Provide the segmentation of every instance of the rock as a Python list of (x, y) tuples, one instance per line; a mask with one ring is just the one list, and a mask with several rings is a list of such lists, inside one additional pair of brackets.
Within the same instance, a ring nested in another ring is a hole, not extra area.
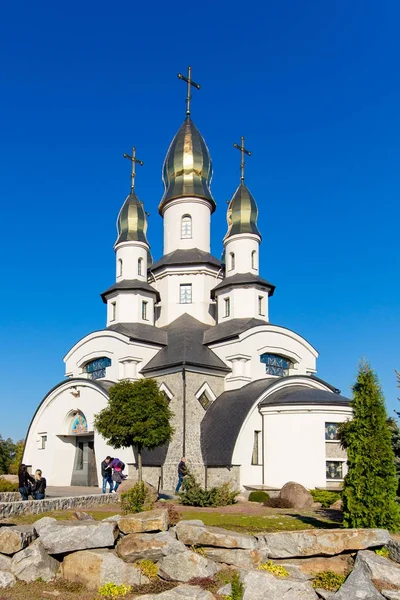
[(387, 547), (389, 551), (390, 558), (394, 561), (398, 563), (400, 563), (400, 542), (396, 540), (392, 539), (390, 539), (389, 543), (388, 541)]
[(117, 514), (118, 515), (113, 515), (106, 518), (102, 519), (103, 522), (110, 522), (119, 523), (119, 522), (122, 517), (121, 515)]
[(40, 537), (40, 532), (42, 528), (46, 527), (55, 523), (58, 521), (54, 518), (48, 517), (44, 517), (34, 522), (33, 527), (36, 532)]
[(267, 550), (269, 558), (291, 558), (313, 556), (329, 556), (339, 554), (346, 551), (356, 551), (384, 545), (389, 541), (390, 537), (388, 531), (381, 529), (329, 529), (323, 530), (316, 529), (312, 530), (268, 533), (256, 536), (259, 544), (259, 548)]
[(371, 580), (378, 580), (383, 588), (383, 582), (397, 587), (400, 589), (400, 566), (396, 563), (371, 551), (360, 551), (357, 556), (357, 561), (362, 563), (367, 567)]
[(93, 521), (95, 520), (92, 515), (82, 511), (76, 511), (72, 514), (71, 519), (73, 520), (77, 520), (84, 521), (82, 520), (89, 521)]
[(218, 570), (218, 565), (197, 553), (187, 549), (186, 551), (181, 553), (164, 557), (159, 563), (159, 574), (163, 579), (187, 582), (194, 578), (199, 578), (213, 577)]
[(288, 508), (294, 508), (298, 509), (311, 508), (314, 502), (313, 498), (309, 491), (305, 487), (300, 484), (293, 482), (288, 482), (281, 489), (279, 497), (282, 503)]
[(379, 592), (373, 584), (371, 580), (369, 569), (365, 561), (359, 558), (360, 553), (359, 552), (355, 563), (355, 567), (339, 590), (334, 596), (334, 600), (383, 600), (384, 598)]
[(214, 600), (215, 598), (212, 593), (201, 588), (202, 587), (187, 585), (181, 585), (183, 586), (178, 586), (172, 589), (159, 594), (149, 594), (138, 596), (134, 600)]
[(140, 513), (132, 514), (124, 516), (119, 520), (118, 525), (119, 528), (124, 534), (162, 531), (166, 531), (168, 528), (168, 511), (164, 509), (154, 509), (156, 510), (146, 511)]
[[(118, 488), (117, 493), (120, 494), (127, 492), (131, 489), (136, 485), (137, 481), (130, 479), (124, 479)], [(145, 481), (145, 486), (149, 493), (148, 498), (148, 502), (152, 505), (157, 501), (158, 497), (158, 493), (155, 487)]]
[(57, 522), (41, 528), (40, 531), (40, 539), (48, 553), (53, 554), (57, 554), (92, 548), (112, 547), (118, 534), (117, 525), (112, 523), (85, 521), (57, 521)]
[(317, 596), (309, 581), (301, 581), (290, 578), (279, 578), (268, 572), (254, 571), (240, 571), (240, 576), (244, 586), (244, 591), (243, 600), (263, 600), (270, 599), (299, 600), (317, 600)]
[(16, 578), (15, 577), (12, 573), (3, 571), (0, 571), (0, 588), (9, 588), (13, 586), (16, 582)]
[(12, 559), (8, 556), (1, 554), (0, 555), (0, 571), (10, 571), (11, 569), (11, 563)]
[(188, 524), (184, 521), (180, 521), (176, 526), (176, 533), (179, 540), (185, 544), (191, 546), (213, 546), (225, 548), (257, 549), (257, 542), (256, 538), (250, 535), (235, 532), (216, 527), (200, 526), (192, 525)]
[(140, 585), (149, 582), (149, 579), (142, 574), (139, 569), (132, 564), (128, 564), (123, 561), (111, 551), (102, 549), (78, 551), (66, 556), (62, 564), (62, 574), (64, 578), (70, 581), (81, 583), (92, 589), (98, 589), (99, 586), (109, 583), (132, 585)]
[(247, 568), (254, 569), (264, 562), (268, 560), (267, 552), (256, 549), (252, 550), (205, 547), (204, 550), (206, 557), (218, 563), (223, 563), (229, 565), (233, 565), (239, 568)]
[(343, 506), (343, 502), (341, 499), (337, 499), (330, 507), (330, 509), (335, 510), (342, 510)]
[(135, 534), (129, 534), (123, 537), (118, 543), (116, 549), (118, 555), (126, 562), (134, 562), (140, 559), (146, 559), (154, 561), (158, 561), (164, 556), (176, 554), (187, 550), (186, 546), (167, 532), (161, 532), (154, 534), (139, 533)]
[(2, 479), (12, 483), (17, 483), (19, 482), (18, 475), (10, 474), (2, 474), (0, 477), (0, 479)]
[(390, 600), (400, 600), (400, 591), (382, 589), (382, 591), (381, 592), (385, 599)]
[(334, 598), (335, 594), (335, 592), (330, 591), (320, 588), (316, 588), (315, 591), (320, 598), (322, 598), (322, 600), (330, 600)]
[(36, 540), (28, 547), (14, 555), (12, 560), (11, 571), (17, 578), (26, 582), (32, 582), (39, 578), (47, 582), (54, 580), (59, 569), (60, 563), (56, 560), (47, 554), (40, 540)]
[(282, 565), (289, 570), (291, 568), (295, 567), (301, 574), (305, 575), (307, 579), (312, 579), (316, 572), (331, 571), (337, 574), (347, 576), (354, 566), (354, 561), (350, 554), (341, 555), (328, 557), (319, 557), (319, 556), (308, 558), (275, 560), (271, 561)]
[(219, 588), (217, 592), (218, 596), (223, 596), (221, 597), (227, 596), (231, 596), (232, 591), (232, 587), (230, 583), (229, 583), (220, 588)]
[(320, 502), (313, 502), (312, 507), (310, 508), (315, 509), (321, 509), (322, 507), (322, 503)]
[(190, 520), (185, 520), (184, 522), (185, 524), (194, 525), (202, 527), (206, 526), (205, 525), (203, 521), (198, 519), (194, 519)]
[(21, 550), (30, 544), (38, 536), (31, 525), (20, 525), (22, 526), (0, 527), (0, 553), (11, 555)]

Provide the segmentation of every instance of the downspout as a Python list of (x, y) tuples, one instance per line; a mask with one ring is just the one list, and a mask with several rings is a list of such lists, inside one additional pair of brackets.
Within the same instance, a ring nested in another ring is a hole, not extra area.
[(186, 377), (185, 360), (183, 363), (182, 373), (183, 395), (183, 429), (182, 436), (183, 434), (182, 447), (182, 456), (185, 456), (186, 452)]
[(264, 416), (261, 412), (262, 420), (262, 458), (261, 462), (262, 466), (262, 484), (264, 487), (265, 483), (264, 466)]

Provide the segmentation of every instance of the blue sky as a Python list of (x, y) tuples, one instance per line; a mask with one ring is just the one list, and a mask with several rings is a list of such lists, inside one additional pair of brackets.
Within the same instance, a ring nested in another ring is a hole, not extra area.
[(399, 407), (394, 369), (400, 369), (399, 271), (400, 111), (398, 1), (354, 0), (350, 3), (335, 1), (228, 2), (110, 3), (103, 0), (64, 3), (23, 1), (3, 4), (0, 10), (0, 262), (1, 282), (0, 313), (1, 435), (23, 438), (35, 408), (47, 391), (64, 377), (62, 357), (81, 336), (105, 325), (105, 307), (98, 295), (114, 282), (115, 220), (129, 188), (129, 163), (121, 157), (134, 145), (145, 164), (137, 178), (137, 192), (149, 212), (149, 237), (154, 258), (161, 256), (162, 221), (156, 209), (162, 193), (161, 168), (168, 145), (185, 116), (185, 85), (175, 77), (190, 64), (202, 90), (193, 92), (193, 119), (205, 138), (211, 152), (215, 172), (212, 188), (218, 207), (212, 221), (212, 251), (220, 257), (226, 225), (226, 203), (238, 185), (240, 154), (232, 148), (243, 134), (253, 155), (247, 160), (246, 181), (259, 205), (259, 225), (263, 234), (261, 274), (278, 287), (270, 303), (270, 321), (298, 331), (319, 350), (318, 375), (349, 394), (361, 357), (369, 360), (381, 379), (389, 412)]

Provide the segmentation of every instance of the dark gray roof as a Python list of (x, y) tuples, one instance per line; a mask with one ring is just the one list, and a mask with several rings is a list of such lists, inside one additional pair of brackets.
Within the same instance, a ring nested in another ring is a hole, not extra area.
[(248, 273), (245, 274), (239, 273), (228, 277), (224, 278), (218, 285), (211, 290), (211, 298), (215, 298), (215, 292), (224, 289), (228, 287), (240, 287), (248, 285), (260, 287), (264, 288), (268, 290), (268, 295), (272, 296), (275, 290), (275, 286), (259, 276)]
[[(146, 448), (143, 448), (142, 453), (142, 466), (162, 466), (165, 461), (168, 449), (168, 444), (150, 450)], [(137, 462), (137, 454), (135, 451), (135, 457)]]
[(210, 369), (225, 372), (230, 372), (231, 370), (214, 352), (206, 347), (203, 343), (203, 338), (204, 332), (209, 326), (198, 321), (188, 314), (184, 314), (168, 325), (159, 329), (168, 334), (168, 346), (159, 351), (141, 371), (143, 374), (182, 365), (194, 366), (208, 370)]
[[(201, 443), (204, 462), (211, 466), (222, 466), (231, 465), (235, 444), (241, 428), (253, 404), (262, 393), (282, 379), (261, 379), (250, 383), (238, 389), (225, 392), (216, 399), (207, 411), (201, 425)], [(283, 388), (272, 394), (262, 403), (267, 405), (282, 404), (309, 404), (316, 405), (321, 404), (348, 405), (350, 400), (332, 392), (294, 385)], [(310, 376), (295, 376), (285, 377), (286, 382), (292, 378), (310, 380)]]
[(168, 342), (167, 337), (167, 333), (161, 329), (151, 325), (139, 323), (118, 323), (120, 324), (111, 325), (105, 329), (115, 331), (130, 338), (131, 340), (142, 341), (162, 346), (166, 346)]
[(157, 295), (156, 296), (158, 302), (160, 298), (159, 292), (149, 284), (145, 281), (143, 281), (136, 279), (131, 280), (124, 280), (116, 283), (110, 287), (104, 292), (101, 295), (103, 302), (106, 303), (108, 295), (115, 291), (122, 290), (140, 290)]
[(222, 267), (222, 262), (209, 253), (203, 251), (196, 248), (183, 250), (182, 249), (176, 250), (164, 256), (154, 263), (149, 270), (153, 271), (166, 266), (196, 264), (208, 264), (220, 268)]
[(252, 318), (238, 318), (236, 319), (231, 319), (213, 326), (204, 332), (204, 339), (203, 337), (204, 344), (209, 344), (236, 337), (249, 329), (259, 326), (269, 325), (269, 323), (260, 319)]

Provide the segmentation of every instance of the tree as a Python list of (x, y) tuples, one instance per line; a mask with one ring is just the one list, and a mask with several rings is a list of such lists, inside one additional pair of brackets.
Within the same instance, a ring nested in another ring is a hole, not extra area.
[(112, 386), (109, 391), (109, 404), (95, 416), (94, 424), (95, 428), (107, 441), (113, 448), (130, 447), (136, 449), (138, 460), (138, 471), (139, 481), (142, 481), (142, 448), (152, 449), (169, 442), (173, 434), (173, 429), (170, 423), (173, 414), (164, 395), (159, 389), (157, 383), (154, 379), (147, 379), (143, 378), (133, 383), (126, 380), (121, 381)]
[(15, 454), (14, 458), (10, 464), (9, 467), (9, 473), (13, 474), (17, 474), (18, 472), (19, 467), (22, 461), (25, 444), (25, 440), (20, 440), (15, 443)]
[(348, 472), (344, 479), (343, 500), (343, 526), (348, 527), (370, 527), (386, 528), (393, 531), (400, 529), (400, 506), (396, 503), (397, 482), (395, 458), (391, 442), (391, 432), (388, 425), (383, 395), (377, 377), (368, 364), (364, 362), (360, 366), (356, 382), (353, 388), (353, 397), (351, 404), (353, 411), (353, 418), (342, 425), (340, 429), (340, 437), (342, 445), (347, 451), (348, 461)]
[(0, 434), (0, 474), (8, 474), (10, 466), (15, 457), (16, 448), (14, 442), (9, 438), (4, 440)]

